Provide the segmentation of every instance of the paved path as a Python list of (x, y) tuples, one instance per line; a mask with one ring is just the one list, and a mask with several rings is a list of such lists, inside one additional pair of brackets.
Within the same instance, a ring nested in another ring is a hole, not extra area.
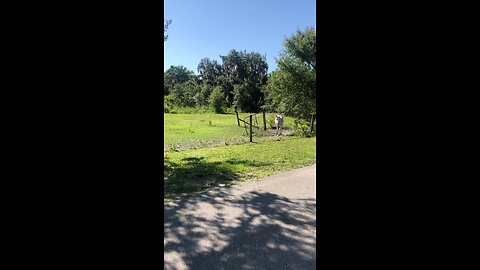
[(203, 269), (207, 270), (221, 269), (316, 269), (316, 196), (315, 177), (316, 165), (307, 167), (264, 178), (260, 180), (244, 183), (227, 188), (219, 188), (201, 193), (196, 196), (164, 204), (164, 269)]

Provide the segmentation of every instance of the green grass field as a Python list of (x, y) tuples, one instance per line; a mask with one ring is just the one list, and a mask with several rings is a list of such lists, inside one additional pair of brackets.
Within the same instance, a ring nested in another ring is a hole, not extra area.
[[(250, 141), (243, 124), (239, 127), (237, 123), (235, 114), (212, 114), (164, 114), (164, 150), (175, 148), (179, 149), (198, 148), (211, 146), (241, 144)], [(268, 132), (263, 131), (263, 118), (260, 113), (257, 117), (258, 126), (262, 128), (259, 130), (254, 129), (254, 137), (264, 137), (270, 135), (271, 130)], [(286, 116), (284, 126), (287, 131), (290, 127), (290, 123), (293, 123), (293, 119)], [(274, 114), (267, 114), (267, 121), (273, 122)], [(242, 113), (238, 115), (242, 119), (250, 114)]]
[[(163, 198), (167, 201), (176, 196), (202, 190), (210, 187), (228, 185), (259, 178), (280, 172), (313, 164), (316, 160), (316, 138), (302, 138), (294, 136), (266, 137), (258, 131), (253, 133), (261, 137), (254, 137), (253, 143), (249, 143), (243, 126), (238, 128), (235, 115), (227, 114), (164, 114), (165, 118), (164, 129), (164, 184), (165, 190)], [(286, 116), (284, 125), (288, 128), (293, 119)], [(249, 114), (240, 114), (241, 119)], [(258, 119), (259, 126), (264, 124)], [(272, 113), (268, 118), (273, 119)], [(173, 149), (172, 144), (176, 145)]]

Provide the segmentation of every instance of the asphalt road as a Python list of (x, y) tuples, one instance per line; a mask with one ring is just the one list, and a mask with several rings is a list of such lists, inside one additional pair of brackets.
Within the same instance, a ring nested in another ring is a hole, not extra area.
[(316, 269), (316, 188), (315, 179), (316, 165), (307, 167), (226, 188), (220, 188), (200, 193), (195, 196), (164, 204), (164, 269), (305, 269)]

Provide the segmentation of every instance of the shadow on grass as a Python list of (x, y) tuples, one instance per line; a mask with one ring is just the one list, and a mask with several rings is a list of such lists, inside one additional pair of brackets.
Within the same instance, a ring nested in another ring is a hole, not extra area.
[(316, 221), (315, 214), (316, 202), (315, 198), (293, 200), (270, 193), (257, 191), (234, 196), (235, 188), (227, 188), (205, 193), (199, 196), (164, 205), (164, 269), (316, 269), (315, 247), (316, 243)]
[(165, 156), (164, 161), (164, 172), (165, 176), (164, 183), (164, 198), (172, 198), (180, 194), (195, 192), (211, 187), (217, 186), (220, 184), (228, 185), (233, 182), (238, 180), (242, 176), (238, 173), (233, 172), (232, 165), (241, 165), (250, 167), (259, 167), (271, 165), (269, 163), (237, 159), (231, 159), (221, 162), (208, 162), (202, 157), (190, 157), (182, 159), (181, 162), (173, 162)]

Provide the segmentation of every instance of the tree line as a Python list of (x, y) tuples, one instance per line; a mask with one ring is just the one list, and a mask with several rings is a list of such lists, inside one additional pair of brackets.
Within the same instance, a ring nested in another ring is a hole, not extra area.
[(316, 30), (312, 27), (307, 27), (304, 31), (299, 30), (290, 37), (285, 39), (284, 48), (276, 62), (278, 66), (272, 73), (268, 75), (268, 65), (266, 61), (266, 57), (256, 52), (238, 51), (233, 49), (226, 55), (220, 56), (221, 62), (207, 58), (201, 59), (197, 67), (198, 75), (183, 66), (172, 66), (164, 72), (164, 93), (165, 101), (164, 106), (192, 107), (211, 107), (217, 114), (235, 106), (239, 110), (245, 112), (258, 112), (262, 110), (269, 112), (279, 112), (301, 118), (308, 119), (311, 113), (316, 113)]

